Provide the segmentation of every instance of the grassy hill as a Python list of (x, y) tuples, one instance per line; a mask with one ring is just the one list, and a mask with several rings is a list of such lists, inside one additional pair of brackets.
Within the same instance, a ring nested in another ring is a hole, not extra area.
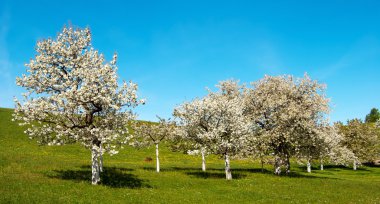
[(231, 161), (234, 180), (228, 182), (224, 178), (224, 165), (223, 161), (213, 156), (207, 157), (207, 165), (208, 169), (206, 173), (201, 172), (201, 161), (200, 157), (185, 155), (178, 153), (173, 153), (164, 148), (160, 152), (162, 172), (156, 174), (154, 160), (150, 162), (144, 161), (146, 157), (154, 157), (154, 148), (140, 149), (126, 148), (117, 155), (111, 157), (107, 155), (104, 159), (105, 171), (101, 177), (103, 184), (96, 186), (91, 185), (90, 151), (79, 145), (55, 146), (38, 146), (35, 140), (30, 140), (23, 132), (23, 128), (11, 121), (12, 109), (0, 109), (0, 203), (132, 203), (291, 203), (380, 203), (380, 167), (362, 167), (356, 171), (343, 167), (327, 166), (325, 171), (314, 170), (311, 174), (305, 173), (305, 168), (294, 163), (292, 167), (294, 172), (291, 176), (276, 176), (271, 173), (272, 167), (266, 165), (266, 171), (262, 173), (259, 167), (259, 162), (245, 161)]

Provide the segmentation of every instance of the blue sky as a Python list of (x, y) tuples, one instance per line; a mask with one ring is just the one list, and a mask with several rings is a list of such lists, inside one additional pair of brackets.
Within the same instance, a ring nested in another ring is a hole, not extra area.
[(119, 54), (118, 66), (120, 78), (133, 81), (139, 84), (140, 95), (148, 100), (146, 105), (136, 109), (140, 119), (155, 120), (155, 116), (170, 117), (174, 107), (184, 102), (206, 94), (205, 87), (213, 87), (218, 81), (233, 78), (245, 82), (256, 81), (266, 74), (271, 75), (289, 74), (301, 77), (306, 72), (314, 79), (327, 84), (327, 94), (331, 101), (332, 111), (330, 117), (332, 121), (345, 121), (351, 118), (363, 118), (374, 107), (380, 107), (380, 1), (222, 1), (83, 1), (79, 3), (75, 1), (15, 1), (1, 0), (0, 5), (0, 107), (13, 107), (13, 96), (19, 97), (23, 90), (15, 85), (15, 77), (25, 73), (24, 64), (36, 55), (34, 49), (37, 40), (55, 36), (68, 23), (81, 27), (90, 26), (93, 36), (93, 46), (101, 52), (110, 60), (114, 51)]

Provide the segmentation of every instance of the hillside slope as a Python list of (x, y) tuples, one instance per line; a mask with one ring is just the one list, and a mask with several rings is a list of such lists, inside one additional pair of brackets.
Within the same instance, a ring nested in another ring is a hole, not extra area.
[(304, 168), (292, 163), (294, 173), (290, 176), (276, 176), (271, 173), (272, 167), (267, 165), (264, 174), (259, 170), (259, 164), (251, 161), (232, 161), (232, 169), (234, 180), (228, 182), (224, 178), (223, 161), (213, 156), (207, 157), (207, 173), (201, 171), (201, 162), (199, 157), (170, 152), (166, 147), (160, 153), (162, 168), (162, 172), (156, 174), (153, 161), (149, 162), (144, 161), (146, 157), (154, 157), (154, 148), (136, 150), (128, 147), (122, 150), (119, 154), (112, 157), (108, 156), (104, 157), (105, 171), (101, 176), (102, 184), (98, 186), (92, 186), (90, 182), (91, 171), (90, 166), (90, 151), (77, 144), (64, 146), (39, 146), (36, 141), (29, 139), (23, 132), (23, 128), (11, 121), (12, 109), (0, 109), (0, 203), (131, 203), (281, 203), (319, 203), (323, 202), (334, 203), (380, 203), (380, 168), (368, 167), (363, 167), (356, 171), (342, 167), (327, 166), (325, 171), (314, 170), (311, 174), (304, 173)]

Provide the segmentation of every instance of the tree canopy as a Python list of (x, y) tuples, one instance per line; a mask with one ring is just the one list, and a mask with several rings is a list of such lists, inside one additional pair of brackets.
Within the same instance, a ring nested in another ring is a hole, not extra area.
[(365, 120), (366, 123), (375, 123), (375, 122), (379, 121), (380, 117), (380, 113), (378, 109), (376, 108), (372, 108), (369, 114), (366, 115)]
[(99, 160), (104, 150), (112, 154), (117, 153), (117, 148), (129, 139), (127, 125), (130, 120), (136, 118), (131, 109), (142, 103), (137, 97), (137, 84), (124, 81), (120, 86), (118, 82), (116, 61), (118, 56), (114, 54), (113, 58), (108, 64), (103, 55), (93, 48), (91, 44), (91, 33), (89, 28), (82, 29), (65, 26), (55, 39), (45, 39), (38, 42), (36, 47), (37, 55), (26, 64), (28, 73), (16, 78), (16, 83), (27, 90), (22, 101), (15, 99), (16, 105), (14, 119), (22, 121), (21, 125), (28, 125), (26, 132), (31, 138), (37, 138), (41, 144), (56, 145), (62, 145), (66, 143), (79, 142), (92, 151), (93, 163), (93, 185), (99, 181)]

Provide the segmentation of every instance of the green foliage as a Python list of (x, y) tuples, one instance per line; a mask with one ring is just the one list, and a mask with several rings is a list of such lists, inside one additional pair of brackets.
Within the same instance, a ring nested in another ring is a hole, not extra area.
[(101, 176), (101, 184), (97, 186), (91, 185), (89, 160), (91, 153), (77, 144), (61, 146), (39, 146), (35, 140), (31, 140), (23, 133), (24, 129), (11, 121), (11, 109), (0, 109), (0, 203), (302, 203), (380, 203), (380, 167), (363, 167), (354, 172), (349, 168), (334, 166), (325, 166), (325, 171), (314, 170), (311, 174), (304, 173), (304, 166), (291, 168), (295, 171), (289, 176), (275, 176), (271, 173), (273, 167), (265, 164), (263, 173), (259, 161), (241, 160), (232, 160), (234, 181), (225, 181), (224, 162), (211, 154), (207, 159), (208, 172), (201, 172), (201, 158), (172, 152), (163, 146), (161, 159), (162, 171), (159, 175), (155, 171), (154, 162), (144, 161), (147, 156), (153, 157), (154, 153), (151, 149), (136, 149), (127, 147), (114, 156), (105, 155), (104, 162), (104, 172)]
[(365, 120), (366, 123), (373, 123), (377, 122), (380, 118), (380, 113), (378, 109), (376, 108), (372, 108), (369, 114), (366, 115)]
[(359, 119), (352, 119), (347, 122), (347, 125), (343, 125), (342, 123), (337, 123), (340, 132), (343, 136), (343, 146), (345, 146), (353, 152), (360, 162), (371, 162), (376, 159), (380, 156), (380, 150), (379, 146), (380, 138), (380, 132), (379, 128), (377, 128), (375, 124), (371, 123), (364, 123)]

